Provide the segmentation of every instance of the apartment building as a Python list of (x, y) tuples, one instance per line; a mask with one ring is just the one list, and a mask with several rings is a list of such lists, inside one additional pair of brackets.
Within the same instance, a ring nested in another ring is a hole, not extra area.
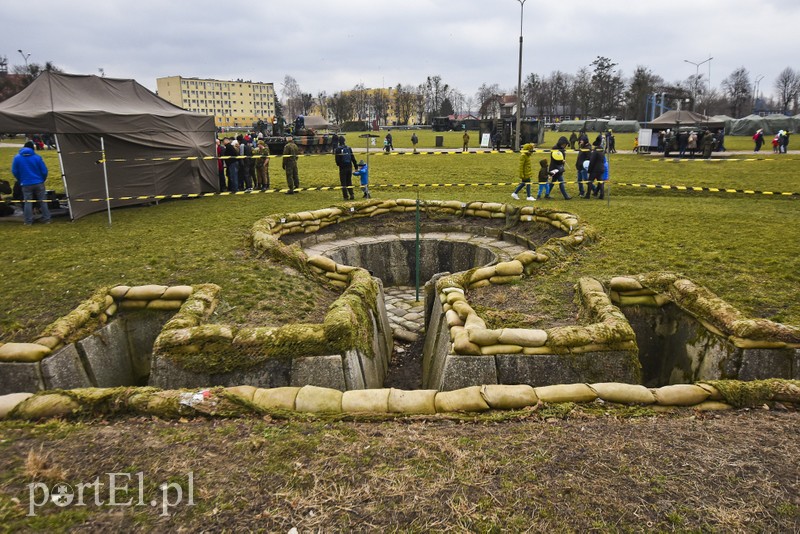
[(275, 93), (273, 83), (250, 82), (241, 80), (227, 81), (211, 79), (185, 78), (180, 76), (157, 78), (157, 92), (160, 97), (187, 110), (215, 117), (215, 124), (219, 127), (249, 127), (260, 120), (271, 123), (275, 113)]

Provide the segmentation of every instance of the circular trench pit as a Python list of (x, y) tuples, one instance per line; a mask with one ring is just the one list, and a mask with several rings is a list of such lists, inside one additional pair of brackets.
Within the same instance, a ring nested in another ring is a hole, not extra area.
[[(462, 221), (458, 224), (425, 220), (424, 229), (419, 232), (419, 246), (414, 229), (414, 221), (406, 218), (374, 226), (358, 226), (351, 223), (328, 228), (314, 235), (284, 236), (283, 241), (298, 243), (308, 256), (320, 255), (328, 257), (338, 263), (364, 268), (383, 282), (387, 316), (393, 330), (394, 348), (384, 386), (405, 389), (418, 389), (422, 387), (422, 362), (425, 333), (425, 308), (423, 286), (437, 274), (447, 272), (454, 273), (509, 260), (518, 254), (533, 247), (533, 242), (542, 243), (559, 232), (541, 226), (536, 236), (526, 236), (522, 240), (516, 234), (505, 232), (499, 224), (483, 224), (479, 226)], [(417, 278), (417, 258), (419, 258), (419, 278)]]

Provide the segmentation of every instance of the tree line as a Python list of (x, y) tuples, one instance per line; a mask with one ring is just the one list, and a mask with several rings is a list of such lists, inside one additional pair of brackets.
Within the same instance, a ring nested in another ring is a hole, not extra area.
[[(711, 115), (724, 114), (739, 118), (754, 111), (797, 114), (800, 94), (800, 71), (787, 66), (773, 82), (774, 94), (765, 97), (744, 67), (737, 68), (721, 81), (718, 88), (711, 87), (705, 74), (697, 73), (677, 82), (668, 82), (645, 66), (637, 66), (630, 77), (626, 77), (610, 58), (599, 56), (589, 65), (572, 74), (558, 70), (546, 75), (531, 73), (526, 76), (522, 88), (524, 115), (543, 118), (592, 117), (611, 117), (647, 121), (648, 100), (653, 94), (664, 95), (671, 108), (676, 100), (684, 102), (683, 108)], [(317, 111), (338, 123), (354, 120), (387, 123), (390, 115), (396, 117), (397, 124), (430, 123), (433, 117), (472, 113), (483, 119), (499, 116), (502, 105), (508, 102), (508, 95), (513, 95), (512, 103), (516, 101), (516, 88), (502, 88), (497, 84), (482, 83), (473, 97), (446, 83), (439, 75), (428, 76), (419, 85), (399, 84), (386, 90), (368, 89), (363, 84), (329, 94), (322, 90), (316, 96), (303, 92), (295, 79), (287, 74), (281, 87), (281, 104), (287, 116), (306, 115)]]
[[(626, 77), (610, 58), (598, 56), (589, 65), (572, 74), (556, 70), (547, 75), (533, 73), (526, 75), (522, 89), (524, 115), (552, 119), (556, 117), (612, 117), (645, 121), (649, 95), (665, 93), (668, 102), (689, 100), (687, 108), (710, 115), (726, 114), (738, 118), (757, 110), (794, 114), (799, 112), (800, 84), (800, 71), (787, 66), (773, 81), (774, 93), (765, 98), (745, 67), (737, 68), (721, 81), (719, 88), (712, 88), (705, 74), (698, 73), (678, 82), (669, 83), (646, 66), (637, 66), (630, 77)], [(434, 117), (473, 113), (480, 118), (498, 117), (509, 95), (516, 95), (516, 88), (501, 88), (498, 84), (482, 83), (474, 95), (468, 95), (447, 83), (438, 75), (427, 76), (423, 82), (416, 85), (399, 83), (389, 89), (372, 89), (359, 84), (350, 89), (329, 93), (321, 91), (315, 95), (303, 92), (296, 78), (286, 75), (281, 86), (279, 107), (286, 118), (318, 112), (337, 123), (356, 120), (388, 124), (391, 115), (398, 124), (429, 124)], [(15, 65), (10, 72), (7, 57), (0, 55), (0, 102), (22, 90), (44, 71), (62, 72), (52, 62)]]

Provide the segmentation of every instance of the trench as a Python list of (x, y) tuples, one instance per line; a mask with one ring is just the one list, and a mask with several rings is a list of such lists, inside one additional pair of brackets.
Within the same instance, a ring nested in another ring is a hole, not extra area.
[(402, 389), (421, 389), (423, 382), (423, 352), (426, 330), (425, 286), (436, 274), (460, 272), (506, 260), (527, 248), (516, 244), (461, 232), (452, 232), (445, 234), (421, 234), (419, 242), (419, 278), (417, 278), (417, 239), (396, 235), (375, 236), (368, 238), (353, 238), (317, 243), (305, 250), (308, 255), (318, 254), (326, 256), (338, 263), (364, 268), (383, 283), (387, 316), (393, 333), (394, 346), (384, 386)]

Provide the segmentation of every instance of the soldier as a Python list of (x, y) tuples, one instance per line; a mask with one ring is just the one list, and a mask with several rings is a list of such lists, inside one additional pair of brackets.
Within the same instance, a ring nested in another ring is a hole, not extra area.
[(715, 142), (714, 138), (710, 131), (706, 130), (702, 138), (701, 145), (703, 153), (703, 158), (709, 159), (714, 148)]
[(256, 176), (256, 187), (262, 191), (268, 190), (270, 186), (269, 167), (269, 150), (264, 141), (259, 139), (258, 143), (258, 147), (254, 153), (259, 157), (255, 160)]
[(299, 180), (297, 162), (299, 151), (298, 146), (294, 143), (293, 139), (290, 135), (287, 139), (287, 143), (284, 148), (282, 166), (286, 173), (287, 184), (289, 189), (285, 194), (296, 194), (295, 189), (299, 188)]

